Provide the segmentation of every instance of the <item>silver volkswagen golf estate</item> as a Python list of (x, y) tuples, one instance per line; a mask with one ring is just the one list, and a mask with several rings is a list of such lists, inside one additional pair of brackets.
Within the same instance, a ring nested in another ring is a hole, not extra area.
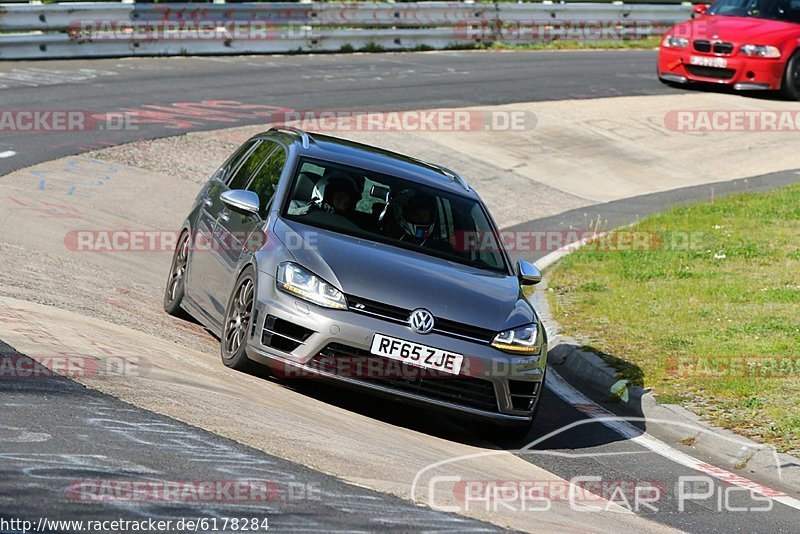
[(541, 273), (525, 260), (513, 263), (482, 200), (456, 172), (386, 150), (282, 126), (255, 136), (238, 148), (204, 186), (181, 230), (166, 287), (164, 305), (169, 314), (189, 313), (220, 338), (222, 363), (239, 370), (263, 363), (278, 375), (324, 378), (397, 400), (497, 423), (512, 433), (527, 432), (533, 421), (545, 377), (547, 350), (546, 332), (520, 286), (539, 282)]

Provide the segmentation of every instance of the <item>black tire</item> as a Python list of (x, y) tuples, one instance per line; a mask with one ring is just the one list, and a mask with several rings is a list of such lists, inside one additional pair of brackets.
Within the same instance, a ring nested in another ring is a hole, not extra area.
[(220, 353), (223, 364), (233, 369), (241, 371), (251, 371), (255, 365), (248, 357), (246, 353), (246, 342), (252, 323), (255, 304), (255, 270), (249, 265), (240, 275), (237, 280), (228, 302), (222, 328), (222, 333), (220, 341)]
[(184, 297), (185, 285), (185, 274), (188, 263), (189, 244), (189, 232), (184, 231), (179, 237), (173, 257), (169, 275), (165, 290), (163, 306), (165, 311), (169, 314), (174, 316), (181, 317), (184, 313), (181, 307), (181, 303)]
[(795, 101), (800, 100), (800, 52), (796, 52), (788, 61), (784, 74), (780, 91), (783, 98)]

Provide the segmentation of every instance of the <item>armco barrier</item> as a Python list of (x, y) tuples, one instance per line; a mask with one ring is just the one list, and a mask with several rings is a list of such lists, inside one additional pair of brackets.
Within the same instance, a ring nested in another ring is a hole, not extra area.
[(436, 49), (487, 41), (513, 42), (556, 39), (587, 40), (600, 34), (590, 32), (601, 26), (620, 39), (637, 39), (658, 35), (670, 26), (691, 17), (691, 5), (607, 4), (482, 3), (424, 2), (402, 3), (357, 2), (303, 3), (283, 2), (219, 4), (140, 4), (99, 2), (28, 5), (0, 3), (0, 33), (0, 55), (0, 59), (35, 59), (172, 55), (256, 54), (373, 49), (397, 50), (424, 47)]

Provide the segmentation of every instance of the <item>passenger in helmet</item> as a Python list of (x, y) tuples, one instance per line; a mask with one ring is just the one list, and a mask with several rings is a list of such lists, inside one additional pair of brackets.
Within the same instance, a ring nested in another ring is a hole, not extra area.
[(436, 222), (437, 207), (435, 197), (421, 191), (410, 189), (404, 189), (393, 199), (395, 220), (397, 226), (404, 232), (399, 238), (403, 240), (409, 240), (421, 245), (432, 235)]

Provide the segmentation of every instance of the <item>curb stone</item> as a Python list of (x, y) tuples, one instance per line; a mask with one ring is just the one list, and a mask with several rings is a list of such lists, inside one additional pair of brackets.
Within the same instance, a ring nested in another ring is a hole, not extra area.
[[(636, 386), (627, 389), (629, 406), (647, 420), (648, 434), (656, 426), (659, 436), (670, 446), (691, 453), (713, 458), (717, 466), (749, 478), (756, 478), (779, 485), (792, 496), (800, 496), (800, 460), (788, 454), (778, 452), (769, 445), (757, 443), (745, 437), (703, 421), (699, 416), (679, 405), (671, 404), (660, 404), (649, 389)], [(552, 314), (547, 296), (549, 277), (547, 272), (530, 298), (544, 324), (550, 343), (548, 354), (548, 363), (554, 366), (567, 381), (593, 391), (609, 401), (618, 402), (611, 390), (619, 381), (616, 369), (604, 361), (595, 353), (579, 349), (583, 345), (574, 338), (560, 333), (560, 328)], [(543, 271), (579, 247), (573, 245), (568, 249), (559, 249), (536, 261), (537, 266)], [(654, 421), (668, 421), (675, 424), (664, 425)]]

